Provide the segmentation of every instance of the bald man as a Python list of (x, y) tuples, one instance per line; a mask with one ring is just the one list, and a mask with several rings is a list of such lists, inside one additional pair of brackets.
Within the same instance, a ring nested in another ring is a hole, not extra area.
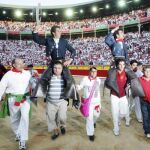
[(12, 69), (5, 74), (2, 79), (0, 83), (0, 102), (1, 100), (3, 95), (6, 94), (6, 100), (8, 103), (8, 107), (10, 115), (10, 120), (12, 129), (16, 136), (16, 141), (19, 141), (19, 149), (24, 150), (22, 149), (26, 149), (26, 142), (28, 139), (29, 119), (30, 102), (29, 95), (29, 83), (31, 76), (30, 72), (25, 70), (24, 69), (24, 65), (25, 67), (23, 60), (19, 58), (17, 58), (12, 61)]

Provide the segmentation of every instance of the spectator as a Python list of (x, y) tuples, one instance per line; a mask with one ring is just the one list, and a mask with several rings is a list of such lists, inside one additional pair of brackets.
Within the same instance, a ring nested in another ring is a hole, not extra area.
[(7, 69), (1, 64), (1, 60), (0, 63), (0, 81), (4, 75), (7, 71)]

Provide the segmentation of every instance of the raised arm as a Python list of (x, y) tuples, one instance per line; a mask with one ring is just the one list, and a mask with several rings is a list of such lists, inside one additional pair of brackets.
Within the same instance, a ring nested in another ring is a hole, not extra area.
[(110, 47), (112, 47), (116, 41), (115, 40), (113, 35), (115, 31), (117, 31), (119, 28), (119, 26), (115, 28), (109, 33), (108, 34), (105, 39), (105, 43)]
[(38, 26), (32, 31), (33, 41), (41, 45), (45, 45), (46, 47), (46, 39), (45, 38), (41, 38), (38, 33)]
[(39, 44), (42, 45), (46, 45), (46, 41), (44, 37), (44, 39), (40, 37), (39, 37), (38, 33), (32, 32), (33, 40), (34, 42)]

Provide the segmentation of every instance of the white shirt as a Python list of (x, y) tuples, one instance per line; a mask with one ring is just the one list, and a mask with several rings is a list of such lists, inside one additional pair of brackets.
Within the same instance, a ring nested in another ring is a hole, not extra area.
[[(90, 94), (92, 87), (95, 81), (95, 80), (90, 80), (89, 77), (88, 78), (87, 76), (83, 78), (80, 84), (80, 85), (77, 86), (77, 89), (80, 90), (83, 88), (83, 96), (84, 98), (88, 98)], [(100, 92), (100, 85), (101, 81), (100, 78), (97, 77), (96, 79), (97, 84), (96, 82), (96, 87), (92, 97), (91, 104), (100, 104), (101, 103)]]
[(123, 42), (118, 42), (120, 45), (123, 50)]
[(29, 92), (29, 81), (31, 77), (31, 75), (29, 71), (23, 70), (22, 73), (14, 72), (10, 70), (10, 71), (7, 72), (3, 77), (0, 83), (0, 101), (1, 99), (1, 98), (4, 93), (19, 94), (24, 94), (28, 92)]
[(54, 39), (56, 46), (57, 49), (58, 47), (59, 39), (55, 38)]
[(138, 69), (135, 73), (138, 78), (143, 76), (143, 72), (139, 70)]

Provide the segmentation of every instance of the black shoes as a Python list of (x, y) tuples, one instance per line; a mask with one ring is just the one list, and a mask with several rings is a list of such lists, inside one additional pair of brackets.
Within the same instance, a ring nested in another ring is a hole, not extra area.
[(96, 128), (96, 123), (94, 123), (94, 128)]
[(66, 131), (64, 127), (62, 125), (60, 128), (62, 136), (63, 135), (65, 135)]
[[(59, 136), (59, 130), (55, 130), (52, 135), (51, 138), (53, 140), (57, 139)], [(61, 125), (60, 130), (62, 135), (65, 135), (66, 133), (66, 129), (62, 126)]]
[(92, 142), (94, 142), (95, 138), (94, 134), (93, 136), (89, 136), (89, 140)]
[[(54, 140), (58, 138), (59, 136), (59, 129), (55, 129), (53, 132), (53, 133), (51, 137), (52, 140)], [(66, 134), (66, 130), (65, 127), (61, 126), (60, 129), (62, 135), (65, 135)]]
[(59, 135), (59, 133), (56, 134), (56, 133), (52, 135), (51, 138), (53, 140), (57, 139)]
[(24, 141), (19, 141), (19, 150), (25, 150), (26, 148), (26, 142)]

